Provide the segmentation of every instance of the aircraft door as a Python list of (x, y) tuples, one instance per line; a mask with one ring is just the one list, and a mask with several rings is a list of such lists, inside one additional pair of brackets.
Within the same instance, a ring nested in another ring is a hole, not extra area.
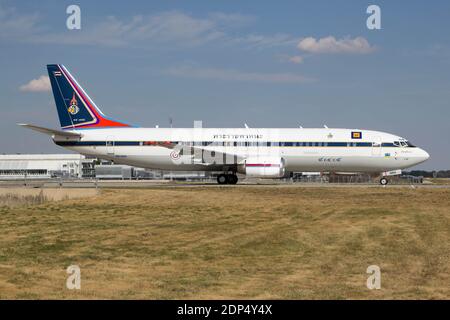
[(377, 156), (381, 155), (381, 148), (382, 144), (381, 139), (379, 136), (377, 136), (372, 143), (372, 154), (373, 156)]
[(115, 153), (115, 141), (114, 136), (108, 136), (106, 142), (106, 151), (107, 155), (114, 155)]

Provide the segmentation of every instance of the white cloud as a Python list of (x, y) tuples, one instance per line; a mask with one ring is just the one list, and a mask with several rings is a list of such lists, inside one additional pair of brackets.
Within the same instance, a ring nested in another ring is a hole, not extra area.
[(0, 39), (11, 39), (21, 41), (26, 40), (41, 30), (38, 28), (37, 23), (39, 19), (39, 15), (36, 13), (32, 14), (28, 14), (20, 13), (13, 7), (9, 8), (2, 7), (0, 2)]
[(233, 69), (202, 68), (197, 68), (190, 66), (183, 66), (179, 67), (173, 67), (165, 71), (165, 73), (172, 76), (188, 78), (223, 80), (230, 81), (253, 82), (276, 83), (307, 83), (315, 80), (297, 74), (289, 73), (271, 73), (249, 72), (244, 72)]
[(278, 54), (277, 57), (278, 61), (286, 63), (302, 64), (304, 61), (305, 60), (303, 56), (298, 55), (290, 56), (292, 55), (282, 54)]
[(244, 36), (235, 38), (230, 41), (236, 43), (242, 43), (250, 46), (251, 47), (262, 48), (266, 48), (282, 46), (292, 46), (298, 43), (299, 38), (293, 37), (287, 34), (261, 35), (263, 34), (249, 34)]
[(51, 91), (51, 87), (49, 77), (45, 75), (41, 75), (38, 79), (33, 79), (26, 84), (21, 86), (20, 89), (21, 91), (30, 92), (44, 92)]
[(255, 17), (251, 15), (247, 15), (236, 13), (213, 12), (208, 15), (211, 20), (215, 21), (216, 24), (222, 24), (228, 27), (232, 27), (233, 28), (245, 26), (250, 24), (256, 21), (256, 17)]
[(299, 64), (303, 63), (304, 60), (302, 56), (300, 56), (296, 55), (298, 56), (293, 56), (288, 58), (288, 61), (293, 62), (291, 63)]
[(239, 36), (230, 30), (235, 29), (251, 23), (256, 19), (252, 16), (242, 15), (241, 14), (211, 13), (202, 18), (193, 16), (180, 11), (170, 11), (147, 15), (134, 16), (129, 20), (123, 20), (113, 16), (108, 17), (88, 30), (81, 29), (79, 32), (73, 33), (46, 34), (36, 38), (36, 42), (61, 43), (69, 45), (84, 45), (125, 46), (135, 45), (142, 47), (160, 47), (163, 43), (171, 47), (184, 46), (197, 46), (214, 41), (221, 44), (243, 44), (252, 47), (270, 47), (292, 45), (298, 44), (299, 39), (286, 34), (262, 35), (254, 34)]
[(58, 31), (54, 31), (44, 24), (44, 20), (36, 13), (31, 14), (19, 12), (13, 8), (5, 8), (0, 5), (0, 39), (7, 39), (11, 41), (18, 41), (42, 44), (105, 46), (106, 47), (125, 47), (130, 46), (150, 48), (176, 48), (180, 46), (197, 46), (212, 42), (222, 45), (235, 44), (244, 44), (253, 47), (270, 47), (288, 45), (295, 45), (299, 39), (283, 34), (266, 35), (248, 34), (240, 35), (236, 33), (236, 29), (246, 26), (256, 21), (256, 17), (237, 13), (211, 12), (199, 17), (180, 11), (168, 11), (151, 14), (134, 15), (128, 18), (120, 18), (113, 16), (106, 17), (95, 22), (88, 27), (72, 32), (62, 29)]
[(318, 40), (312, 37), (308, 37), (303, 39), (298, 43), (297, 47), (301, 50), (306, 52), (315, 53), (340, 53), (361, 54), (365, 54), (373, 52), (375, 48), (369, 44), (369, 42), (363, 37), (347, 38), (337, 39), (333, 36), (329, 36), (324, 38), (318, 39)]
[(35, 39), (36, 42), (61, 43), (68, 45), (95, 45), (110, 46), (114, 47), (134, 45), (139, 46), (157, 46), (163, 43), (169, 43), (173, 46), (182, 45), (197, 45), (224, 37), (224, 33), (216, 27), (215, 21), (207, 18), (196, 18), (181, 12), (174, 12), (170, 11), (152, 15), (137, 15), (128, 20), (122, 20), (113, 16), (109, 16), (104, 20), (94, 25), (89, 29), (82, 29), (78, 32), (69, 33), (65, 32), (59, 33), (51, 33), (45, 34)]

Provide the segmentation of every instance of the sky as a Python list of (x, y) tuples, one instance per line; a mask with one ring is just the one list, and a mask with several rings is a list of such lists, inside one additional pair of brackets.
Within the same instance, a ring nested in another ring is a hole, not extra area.
[[(173, 127), (193, 127), (193, 120), (203, 120), (203, 127), (243, 127), (245, 122), (251, 127), (327, 127), (372, 129), (400, 135), (429, 152), (432, 158), (414, 169), (442, 170), (450, 167), (450, 1), (169, 1), (0, 1), (0, 153), (62, 153), (66, 151), (52, 143), (47, 136), (19, 127), (15, 123), (29, 123), (55, 128), (59, 127), (56, 110), (46, 75), (46, 64), (60, 63), (66, 66), (105, 114), (115, 119), (145, 127), (169, 126), (169, 118), (173, 119)], [(66, 25), (68, 5), (79, 5), (81, 12), (81, 30), (69, 30)], [(381, 11), (381, 30), (367, 29), (367, 6), (378, 5)]]

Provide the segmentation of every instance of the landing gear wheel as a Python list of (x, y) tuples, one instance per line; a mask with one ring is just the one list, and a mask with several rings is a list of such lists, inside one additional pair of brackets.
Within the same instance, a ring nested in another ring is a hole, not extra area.
[(227, 180), (227, 176), (225, 174), (221, 174), (217, 176), (217, 180), (218, 184), (226, 184), (228, 179)]
[(230, 184), (237, 184), (238, 180), (238, 179), (237, 175), (233, 174), (229, 174), (231, 175), (227, 175), (227, 183)]
[(380, 184), (384, 186), (385, 185), (387, 185), (389, 181), (388, 180), (387, 178), (381, 178), (380, 180)]

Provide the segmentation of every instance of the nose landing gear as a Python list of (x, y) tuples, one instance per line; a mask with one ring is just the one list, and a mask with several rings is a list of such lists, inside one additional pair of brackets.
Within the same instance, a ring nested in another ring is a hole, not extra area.
[(390, 181), (386, 178), (384, 177), (380, 179), (380, 184), (383, 185), (383, 186), (388, 184), (389, 182)]
[(237, 184), (238, 180), (238, 178), (236, 174), (220, 174), (217, 176), (217, 180), (218, 184)]

